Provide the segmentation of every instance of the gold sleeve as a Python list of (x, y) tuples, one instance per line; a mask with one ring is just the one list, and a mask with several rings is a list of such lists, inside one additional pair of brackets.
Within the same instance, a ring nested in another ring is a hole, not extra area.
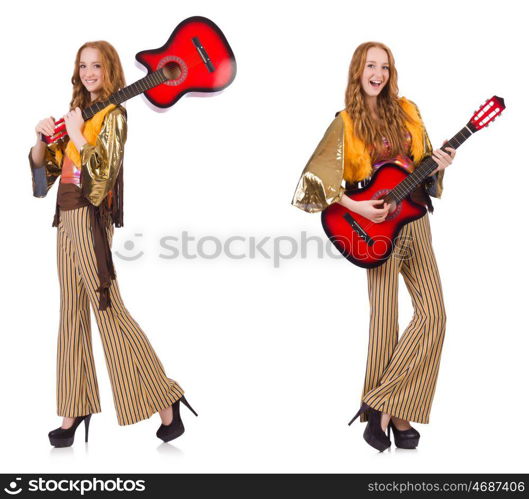
[[(443, 184), (444, 170), (441, 170), (432, 176), (427, 178), (426, 183), (426, 187), (429, 194), (434, 197), (440, 198), (443, 190)], [(432, 155), (433, 151), (432, 145), (429, 138), (427, 131), (421, 116), (417, 105), (411, 101), (415, 107), (422, 124), (424, 141), (424, 157)]]
[(99, 206), (105, 197), (114, 185), (123, 161), (124, 146), (127, 136), (127, 126), (125, 113), (121, 108), (116, 108), (108, 113), (94, 145), (87, 143), (82, 146), (80, 151), (81, 163), (81, 181), (83, 194), (92, 205)]
[(311, 213), (321, 211), (334, 202), (338, 201), (344, 192), (344, 188), (342, 185), (344, 165), (344, 130), (342, 117), (338, 115), (329, 126), (304, 169), (298, 182), (291, 204), (302, 210)]
[[(47, 193), (61, 173), (62, 163), (62, 157), (64, 153), (64, 141), (59, 141), (45, 146), (45, 151), (43, 163), (40, 165), (36, 165), (33, 160), (31, 147), (29, 154), (29, 161), (32, 175), (33, 193), (34, 197), (45, 197)], [(56, 156), (60, 153), (60, 159)]]

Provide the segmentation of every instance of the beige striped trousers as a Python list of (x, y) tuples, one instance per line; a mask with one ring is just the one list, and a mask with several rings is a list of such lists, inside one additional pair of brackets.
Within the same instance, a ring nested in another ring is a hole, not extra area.
[[(98, 310), (98, 295), (96, 290), (99, 286), (95, 253), (92, 241), (89, 212), (87, 206), (71, 210), (61, 210), (57, 236), (57, 258), (60, 287), (60, 321), (57, 346), (57, 412), (59, 416), (72, 417), (101, 412), (101, 407), (91, 340), (90, 304), (94, 313), (102, 341), (106, 364), (110, 379), (114, 404), (119, 425), (132, 424), (149, 417), (179, 399), (184, 392), (177, 382), (167, 377), (163, 367), (148, 339), (138, 324), (124, 306), (116, 280), (112, 280), (110, 290), (111, 305), (104, 311)], [(114, 228), (111, 223), (107, 228), (107, 235), (111, 246)]]
[[(429, 218), (428, 214), (406, 225), (402, 229), (391, 257), (381, 266), (367, 270), (368, 289), (371, 312), (367, 363), (362, 397), (362, 401), (375, 409), (403, 419), (420, 423), (428, 423), (438, 375), (442, 347), (445, 334), (446, 316), (439, 273), (433, 250)], [(399, 273), (401, 274), (412, 299), (414, 313), (411, 321), (399, 339), (398, 322), (398, 289)], [(364, 412), (360, 417), (360, 421), (367, 422), (367, 416)]]

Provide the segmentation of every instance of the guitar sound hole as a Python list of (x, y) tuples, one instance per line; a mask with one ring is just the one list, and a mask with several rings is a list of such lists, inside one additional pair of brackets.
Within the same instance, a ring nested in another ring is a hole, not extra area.
[(391, 220), (395, 218), (399, 215), (400, 212), (402, 207), (401, 203), (395, 204), (395, 202), (391, 202), (390, 206), (390, 210), (385, 220), (387, 221)]
[[(402, 208), (402, 204), (400, 203), (396, 204), (393, 200), (390, 203), (390, 209), (387, 216), (385, 220), (386, 221), (392, 220), (398, 216)], [(390, 191), (389, 189), (383, 189), (374, 193), (371, 199), (381, 199), (385, 198)], [(383, 207), (382, 203), (379, 207)]]
[(169, 62), (163, 66), (162, 71), (165, 77), (170, 80), (176, 80), (181, 77), (182, 71), (182, 70), (179, 64), (173, 61)]

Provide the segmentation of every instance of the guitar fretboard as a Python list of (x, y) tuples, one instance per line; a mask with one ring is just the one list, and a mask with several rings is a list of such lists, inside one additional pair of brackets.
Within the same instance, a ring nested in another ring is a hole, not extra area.
[(118, 105), (139, 94), (162, 83), (168, 79), (164, 74), (162, 69), (160, 69), (147, 75), (143, 78), (128, 86), (114, 93), (105, 101), (95, 103), (82, 111), (82, 116), (85, 121), (93, 117), (95, 114), (111, 104)]
[[(396, 202), (397, 203), (401, 201), (418, 187), (438, 166), (432, 157), (428, 157), (417, 166), (414, 171), (401, 182), (391, 190), (387, 197)], [(468, 139), (474, 132), (472, 124), (470, 122), (445, 144), (441, 149), (446, 152), (446, 148), (449, 147), (456, 149)]]

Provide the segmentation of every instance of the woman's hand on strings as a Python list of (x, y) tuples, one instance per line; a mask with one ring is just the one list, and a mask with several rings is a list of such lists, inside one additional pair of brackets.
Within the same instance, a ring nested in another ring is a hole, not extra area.
[(386, 203), (382, 198), (377, 200), (366, 200), (361, 203), (363, 203), (361, 215), (375, 223), (379, 223), (383, 222), (386, 218), (390, 210), (390, 204)]
[[(372, 200), (354, 201), (344, 194), (340, 203), (351, 211), (355, 212), (375, 223), (379, 223), (384, 221), (390, 211), (391, 205), (382, 199)], [(384, 204), (380, 206), (382, 202)]]
[(55, 120), (53, 117), (49, 117), (43, 119), (39, 121), (35, 128), (35, 132), (39, 141), (42, 135), (50, 136), (54, 134)]
[[(432, 156), (432, 157), (438, 166), (432, 173), (432, 175), (441, 170), (443, 170), (452, 163), (456, 153), (455, 149), (451, 147), (446, 148), (449, 153), (446, 152), (441, 149), (434, 150)], [(445, 140), (443, 143), (443, 145), (449, 141)]]

